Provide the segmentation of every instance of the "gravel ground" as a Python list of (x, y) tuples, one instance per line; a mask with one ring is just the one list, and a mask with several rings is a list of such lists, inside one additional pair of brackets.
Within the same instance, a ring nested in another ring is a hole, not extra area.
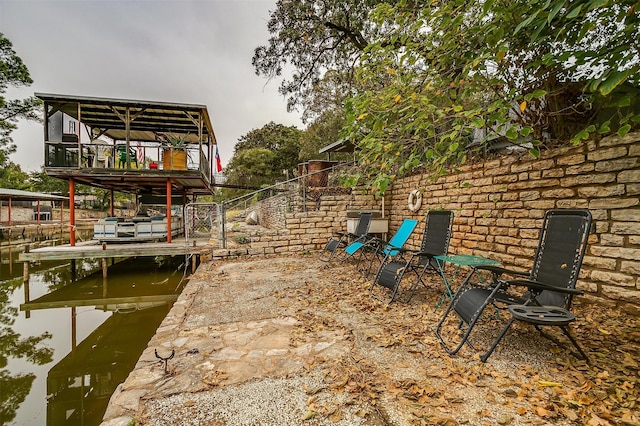
[[(396, 303), (386, 306), (372, 299), (369, 294), (370, 281), (362, 278), (349, 263), (328, 265), (311, 256), (249, 259), (205, 265), (203, 279), (206, 283), (190, 309), (208, 309), (208, 313), (187, 317), (184, 325), (201, 327), (213, 319), (220, 323), (283, 317), (297, 319), (288, 343), (293, 349), (332, 333), (346, 337), (350, 350), (332, 357), (309, 356), (303, 369), (279, 376), (268, 376), (241, 383), (217, 383), (199, 392), (185, 392), (146, 399), (136, 419), (139, 425), (283, 426), (294, 425), (456, 425), (521, 425), (544, 424), (569, 425), (588, 423), (590, 412), (584, 398), (593, 393), (587, 385), (604, 379), (604, 368), (590, 367), (529, 328), (517, 327), (507, 335), (487, 363), (479, 362), (475, 353), (466, 347), (455, 357), (448, 356), (435, 338), (433, 330), (443, 310), (434, 308), (442, 293), (436, 276), (431, 289), (422, 289), (409, 304)], [(598, 329), (608, 328), (600, 319), (590, 319), (576, 325), (579, 342), (592, 346), (586, 350), (605, 350), (602, 343), (588, 339)], [(479, 329), (473, 344), (485, 347), (491, 340), (490, 332), (485, 334)], [(637, 347), (620, 336), (620, 342), (606, 345), (619, 348)]]
[[(309, 391), (321, 388), (322, 383), (307, 377), (296, 377), (289, 379), (277, 379), (269, 378), (211, 392), (204, 392), (196, 394), (181, 394), (153, 401), (147, 408), (157, 413), (149, 424), (156, 425), (175, 425), (180, 424), (186, 426), (215, 425), (240, 426), (269, 425), (293, 425), (302, 423), (315, 426), (336, 425), (365, 425), (365, 419), (357, 415), (358, 407), (353, 405), (340, 414), (340, 418), (316, 416), (308, 409)], [(319, 391), (313, 397), (319, 405), (330, 401), (342, 405), (348, 397), (331, 395), (327, 392)]]

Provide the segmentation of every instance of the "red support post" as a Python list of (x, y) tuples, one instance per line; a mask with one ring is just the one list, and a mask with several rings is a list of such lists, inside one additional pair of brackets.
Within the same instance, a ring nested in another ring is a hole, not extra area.
[(74, 202), (75, 196), (75, 183), (72, 177), (69, 181), (69, 200), (70, 222), (70, 245), (75, 247), (75, 200)]
[(167, 205), (166, 207), (167, 211), (166, 215), (167, 223), (167, 242), (170, 243), (172, 242), (171, 218), (171, 179), (168, 177), (166, 187), (166, 199)]

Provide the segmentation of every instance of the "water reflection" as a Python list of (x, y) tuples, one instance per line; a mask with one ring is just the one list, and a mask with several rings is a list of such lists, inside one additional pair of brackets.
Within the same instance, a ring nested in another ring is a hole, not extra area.
[[(50, 370), (47, 377), (47, 425), (96, 425), (100, 423), (110, 397), (118, 384), (124, 381), (153, 334), (155, 327), (151, 330), (148, 324), (158, 325), (167, 314), (169, 306), (165, 302), (162, 306), (139, 310), (127, 314), (117, 313), (111, 316)], [(139, 332), (141, 327), (146, 329), (144, 333)]]
[(59, 425), (98, 425), (113, 391), (127, 376), (184, 285), (183, 272), (178, 268), (184, 259), (177, 257), (164, 262), (151, 258), (124, 259), (110, 266), (107, 280), (103, 280), (98, 260), (78, 260), (73, 268), (70, 262), (44, 262), (30, 267), (30, 284), (22, 286), (22, 264), (11, 265), (3, 248), (0, 275), (0, 424)]

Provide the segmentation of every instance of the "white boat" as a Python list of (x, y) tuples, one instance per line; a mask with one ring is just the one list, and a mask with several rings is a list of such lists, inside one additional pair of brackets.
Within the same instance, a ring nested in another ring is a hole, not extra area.
[[(103, 218), (94, 224), (94, 232), (93, 239), (103, 242), (153, 241), (166, 239), (168, 234), (167, 229), (167, 217), (149, 217), (143, 216), (130, 218), (110, 217)], [(174, 236), (181, 234), (183, 226), (181, 217), (177, 216), (171, 216), (171, 234)]]

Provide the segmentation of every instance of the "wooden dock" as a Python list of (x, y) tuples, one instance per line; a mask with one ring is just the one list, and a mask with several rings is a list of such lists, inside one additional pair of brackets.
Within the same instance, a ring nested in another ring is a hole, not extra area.
[(20, 253), (19, 260), (25, 262), (34, 262), (50, 260), (69, 260), (87, 258), (114, 258), (189, 255), (199, 255), (217, 248), (217, 241), (211, 242), (207, 239), (198, 239), (190, 240), (188, 244), (184, 238), (177, 238), (170, 243), (164, 242), (130, 243), (100, 243), (94, 240), (78, 243), (74, 247), (68, 244), (56, 246), (36, 248)]

